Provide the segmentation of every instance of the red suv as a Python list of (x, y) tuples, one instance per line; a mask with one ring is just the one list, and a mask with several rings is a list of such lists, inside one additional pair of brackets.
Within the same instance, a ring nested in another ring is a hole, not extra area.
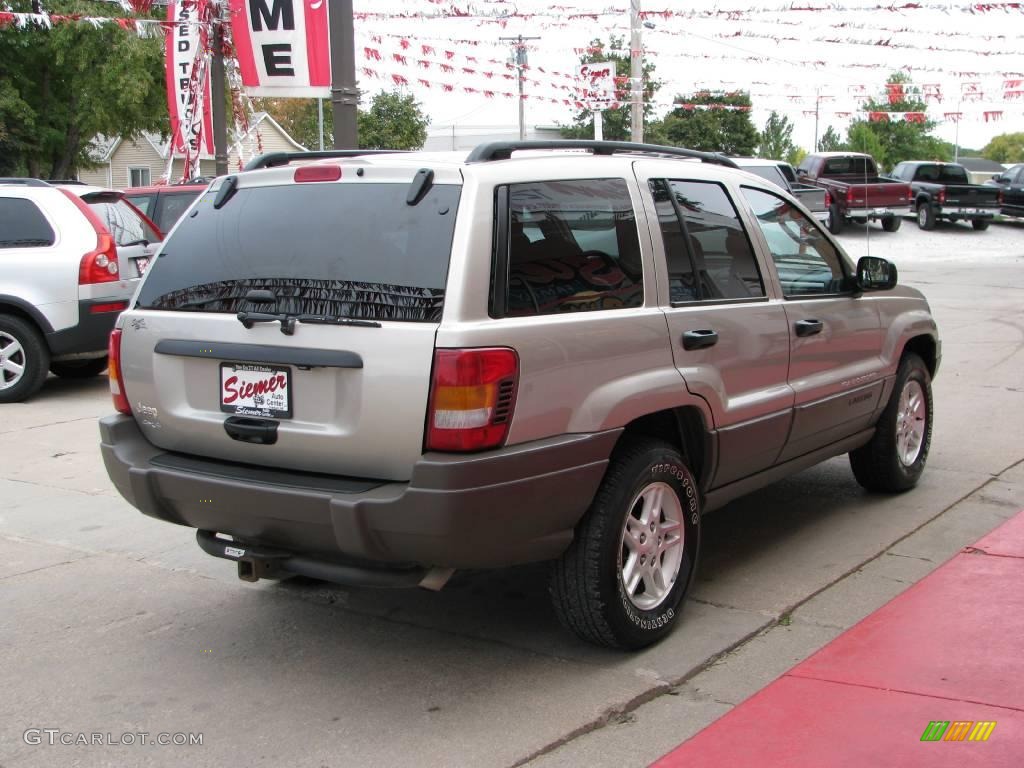
[(162, 232), (168, 232), (190, 205), (206, 189), (207, 184), (190, 184), (135, 187), (124, 190), (124, 197), (153, 221)]

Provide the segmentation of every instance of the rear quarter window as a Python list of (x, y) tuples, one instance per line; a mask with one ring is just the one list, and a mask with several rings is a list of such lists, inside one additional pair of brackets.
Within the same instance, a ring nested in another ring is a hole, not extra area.
[(0, 197), (0, 248), (4, 249), (52, 246), (55, 241), (55, 234), (44, 216), (34, 202), (21, 198)]

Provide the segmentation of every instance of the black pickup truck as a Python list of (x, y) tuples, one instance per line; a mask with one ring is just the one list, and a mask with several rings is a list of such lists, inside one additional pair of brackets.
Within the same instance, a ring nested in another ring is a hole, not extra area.
[(970, 222), (975, 230), (986, 230), (995, 214), (999, 212), (1002, 199), (1000, 191), (995, 187), (971, 184), (966, 169), (958, 164), (927, 161), (906, 161), (898, 164), (891, 173), (891, 178), (911, 183), (918, 226), (924, 230), (932, 230), (940, 218), (955, 222), (962, 220)]

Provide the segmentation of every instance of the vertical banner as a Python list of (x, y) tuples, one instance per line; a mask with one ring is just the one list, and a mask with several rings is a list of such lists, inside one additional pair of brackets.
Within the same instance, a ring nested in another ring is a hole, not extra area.
[(244, 88), (249, 95), (264, 97), (329, 97), (331, 84), (328, 13), (328, 0), (230, 0), (231, 25)]
[(209, 59), (207, 41), (210, 10), (206, 0), (183, 0), (168, 6), (168, 29), (166, 43), (166, 78), (171, 131), (170, 138), (171, 157), (182, 154), (185, 158), (184, 179), (199, 176), (199, 162), (201, 154), (214, 154), (210, 92)]

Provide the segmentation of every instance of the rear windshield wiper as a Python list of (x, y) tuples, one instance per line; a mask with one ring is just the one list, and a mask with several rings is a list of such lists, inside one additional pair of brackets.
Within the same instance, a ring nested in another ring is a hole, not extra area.
[(382, 327), (379, 322), (368, 320), (305, 314), (301, 315), (292, 315), (281, 313), (252, 312), (243, 310), (237, 313), (237, 318), (247, 329), (251, 329), (256, 323), (271, 322), (281, 322), (281, 332), (287, 335), (294, 335), (296, 322), (311, 324), (338, 325), (364, 327)]

